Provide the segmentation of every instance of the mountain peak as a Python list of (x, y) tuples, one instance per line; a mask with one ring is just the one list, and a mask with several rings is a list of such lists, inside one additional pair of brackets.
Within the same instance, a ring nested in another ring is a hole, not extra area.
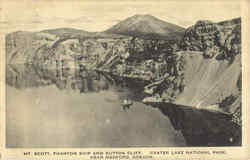
[(184, 32), (185, 29), (181, 27), (174, 24), (169, 23), (155, 17), (149, 14), (137, 14), (124, 20), (105, 31), (105, 32), (132, 36), (148, 36), (148, 35), (156, 37), (166, 37), (173, 33), (177, 33)]

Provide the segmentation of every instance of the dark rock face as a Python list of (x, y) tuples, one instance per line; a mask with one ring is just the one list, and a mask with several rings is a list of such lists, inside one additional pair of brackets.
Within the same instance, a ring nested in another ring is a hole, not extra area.
[(204, 57), (211, 58), (215, 55), (218, 60), (229, 59), (233, 59), (234, 56), (241, 53), (241, 23), (240, 19), (236, 19), (227, 22), (215, 23), (208, 21), (199, 21), (193, 26), (192, 26), (186, 30), (183, 40), (182, 45), (183, 49), (193, 51), (202, 51), (204, 55)]

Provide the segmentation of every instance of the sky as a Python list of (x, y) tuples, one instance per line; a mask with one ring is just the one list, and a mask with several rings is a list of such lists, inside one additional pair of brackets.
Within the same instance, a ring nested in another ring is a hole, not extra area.
[(126, 0), (122, 1), (106, 0), (100, 1), (94, 0), (90, 1), (70, 0), (72, 1), (64, 0), (7, 0), (1, 0), (0, 5), (0, 29), (5, 32), (11, 32), (19, 30), (32, 31), (38, 31), (46, 29), (50, 29), (63, 27), (67, 27), (80, 29), (93, 32), (103, 31), (125, 19), (136, 14), (149, 14), (167, 22), (179, 25), (186, 28), (192, 25), (199, 20), (210, 20), (215, 22), (235, 18), (241, 16), (241, 4), (234, 1), (219, 1), (221, 2), (210, 0), (209, 2), (187, 1), (163, 1), (143, 0), (145, 1), (138, 0), (128, 1)]

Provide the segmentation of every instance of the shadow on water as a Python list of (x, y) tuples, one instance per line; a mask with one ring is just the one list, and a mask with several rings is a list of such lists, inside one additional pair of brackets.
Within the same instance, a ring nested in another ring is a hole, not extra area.
[(237, 125), (231, 121), (231, 116), (225, 114), (213, 112), (207, 110), (197, 109), (190, 106), (178, 105), (171, 103), (164, 102), (160, 103), (147, 103), (151, 106), (159, 109), (164, 115), (168, 117), (171, 123), (175, 130), (180, 130), (185, 138), (187, 146), (203, 146), (207, 147), (212, 146), (241, 146), (242, 140), (242, 134), (241, 127)]

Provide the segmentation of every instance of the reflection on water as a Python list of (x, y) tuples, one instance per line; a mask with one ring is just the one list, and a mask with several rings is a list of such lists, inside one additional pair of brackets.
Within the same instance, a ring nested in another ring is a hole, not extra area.
[(52, 86), (54, 85), (60, 90), (68, 92), (89, 93), (94, 92), (98, 92), (112, 89), (122, 93), (126, 93), (129, 87), (130, 92), (125, 96), (129, 97), (124, 97), (124, 95), (121, 95), (121, 98), (128, 98), (135, 100), (140, 100), (143, 95), (141, 95), (143, 87), (140, 83), (127, 79), (126, 80), (106, 74), (94, 71), (74, 69), (54, 69), (40, 68), (30, 65), (8, 65), (6, 75), (6, 83), (10, 86), (22, 90), (29, 88), (35, 88), (47, 86)]
[[(8, 65), (6, 71), (6, 81), (7, 85), (6, 93), (7, 99), (6, 116), (7, 132), (6, 137), (7, 147), (122, 147), (153, 146), (181, 146), (186, 145), (180, 133), (174, 130), (170, 123), (169, 119), (158, 110), (140, 103), (143, 96), (142, 91), (143, 84), (127, 79), (126, 80), (106, 74), (91, 71), (71, 69), (62, 69), (52, 70), (43, 68), (39, 68), (29, 65)], [(124, 106), (125, 100), (127, 105), (124, 112)]]

